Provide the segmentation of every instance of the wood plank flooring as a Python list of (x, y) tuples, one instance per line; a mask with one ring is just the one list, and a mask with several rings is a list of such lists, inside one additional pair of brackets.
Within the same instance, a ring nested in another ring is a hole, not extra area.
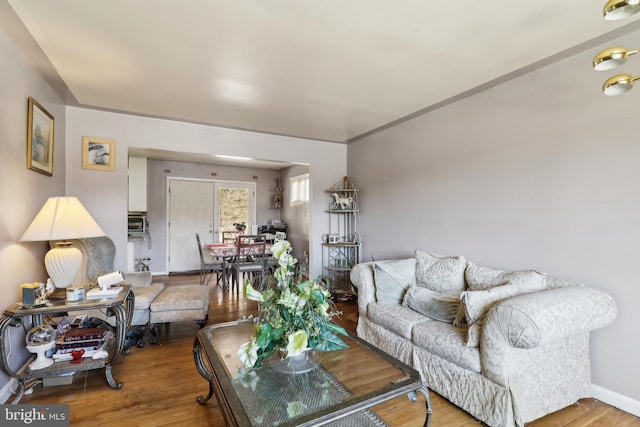
[[(195, 322), (178, 322), (159, 328), (159, 345), (147, 345), (143, 348), (133, 347), (129, 354), (120, 358), (113, 366), (114, 378), (124, 384), (121, 390), (110, 389), (101, 370), (76, 373), (72, 385), (48, 387), (36, 383), (33, 393), (22, 398), (21, 403), (46, 404), (70, 404), (71, 426), (201, 426), (224, 427), (224, 421), (214, 396), (206, 406), (198, 405), (196, 398), (207, 393), (208, 385), (195, 368), (192, 351), (193, 343), (198, 327)], [(594, 399), (584, 399), (576, 404), (528, 424), (527, 427), (577, 426), (594, 427), (599, 426), (640, 427), (640, 419)], [(404, 396), (374, 407), (375, 411), (393, 427), (415, 427), (423, 425), (426, 413), (424, 396), (419, 395), (418, 402), (411, 402)], [(257, 312), (255, 303), (230, 293), (223, 293), (220, 287), (211, 287), (211, 300), (208, 324), (231, 321)], [(485, 425), (433, 392), (431, 396), (433, 408), (432, 427), (480, 426)], [(338, 322), (348, 330), (355, 331), (357, 318), (355, 305), (339, 304), (338, 308), (344, 312)], [(198, 275), (172, 275), (153, 278), (168, 285), (195, 284), (199, 281)]]

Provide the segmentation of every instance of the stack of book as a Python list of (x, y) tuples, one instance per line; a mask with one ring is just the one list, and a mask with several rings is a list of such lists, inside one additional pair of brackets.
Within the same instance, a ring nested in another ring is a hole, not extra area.
[(96, 351), (105, 350), (109, 339), (113, 338), (113, 332), (107, 330), (103, 328), (72, 328), (63, 335), (58, 336), (56, 343), (56, 351), (53, 355), (53, 359), (59, 361), (72, 360), (71, 352), (78, 350), (84, 350), (82, 357), (91, 357)]

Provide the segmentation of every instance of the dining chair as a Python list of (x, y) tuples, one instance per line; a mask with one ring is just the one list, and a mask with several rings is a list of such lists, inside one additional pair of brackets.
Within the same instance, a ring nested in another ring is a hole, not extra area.
[(222, 243), (235, 243), (240, 232), (236, 231), (222, 231)]
[(195, 233), (196, 237), (197, 243), (200, 259), (200, 285), (208, 285), (210, 280), (214, 273), (216, 273), (217, 279), (216, 284), (220, 284), (220, 279), (223, 272), (224, 266), (224, 262), (221, 260), (215, 259), (209, 255), (207, 260), (205, 262), (205, 255), (203, 251), (203, 248), (200, 237), (198, 233)]
[(236, 240), (237, 254), (228, 261), (231, 269), (231, 290), (236, 285), (236, 292), (239, 292), (241, 284), (241, 276), (252, 278), (259, 277), (263, 278), (267, 267), (266, 240), (263, 235), (239, 235)]

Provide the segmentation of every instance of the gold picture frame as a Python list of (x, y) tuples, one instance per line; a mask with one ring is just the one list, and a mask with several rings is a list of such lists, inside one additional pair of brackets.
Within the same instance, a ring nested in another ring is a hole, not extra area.
[(83, 137), (82, 144), (82, 168), (107, 171), (111, 171), (115, 170), (115, 140), (91, 137)]
[(54, 121), (54, 117), (32, 97), (28, 97), (28, 119), (27, 142), (27, 168), (49, 176), (53, 176)]

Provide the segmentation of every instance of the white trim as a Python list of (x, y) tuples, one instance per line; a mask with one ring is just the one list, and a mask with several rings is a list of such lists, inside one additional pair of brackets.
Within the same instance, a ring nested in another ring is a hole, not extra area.
[(0, 402), (3, 402), (8, 403), (9, 398), (12, 396), (13, 392), (12, 390), (16, 390), (18, 385), (18, 382), (16, 378), (10, 378), (10, 379), (0, 391)]
[(640, 418), (640, 401), (631, 398), (600, 386), (592, 384), (592, 397), (605, 403), (615, 407)]

